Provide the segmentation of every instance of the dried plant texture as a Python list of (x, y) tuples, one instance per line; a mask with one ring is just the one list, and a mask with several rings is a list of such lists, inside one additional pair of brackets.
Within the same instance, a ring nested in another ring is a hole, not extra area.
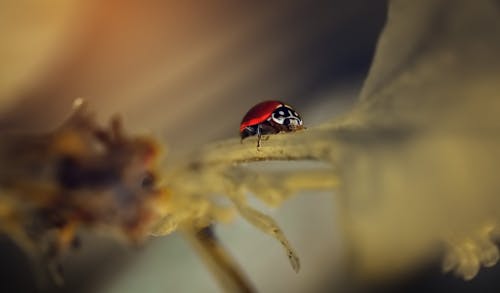
[(338, 182), (331, 168), (309, 172), (299, 171), (274, 171), (257, 172), (249, 168), (247, 163), (265, 160), (325, 160), (329, 155), (328, 151), (331, 144), (320, 144), (313, 146), (301, 143), (314, 133), (322, 136), (323, 131), (309, 131), (308, 133), (300, 132), (292, 134), (274, 135), (272, 141), (265, 141), (263, 147), (257, 149), (255, 141), (247, 140), (241, 145), (239, 138), (207, 146), (191, 158), (190, 162), (177, 168), (173, 168), (165, 175), (166, 180), (165, 186), (170, 195), (164, 211), (166, 215), (153, 231), (154, 236), (164, 235), (183, 227), (193, 227), (202, 228), (213, 222), (226, 222), (231, 218), (235, 211), (257, 228), (277, 239), (284, 247), (294, 270), (298, 271), (300, 266), (299, 259), (297, 255), (282, 231), (273, 219), (250, 206), (247, 199), (250, 194), (270, 205), (275, 206), (279, 204), (290, 196), (301, 190), (330, 190), (337, 186)]
[(205, 262), (212, 272), (214, 277), (217, 278), (219, 284), (225, 292), (256, 292), (251, 283), (244, 274), (239, 269), (239, 267), (226, 250), (216, 236), (212, 226), (208, 226), (204, 228), (192, 230), (184, 229), (184, 236), (188, 239)]
[[(191, 157), (164, 171), (157, 190), (144, 180), (150, 172), (155, 173), (147, 162), (154, 144), (150, 140), (133, 139), (122, 136), (115, 122), (110, 130), (102, 130), (79, 114), (52, 135), (37, 137), (3, 139), (1, 185), (2, 191), (0, 216), (3, 230), (25, 246), (33, 246), (37, 237), (55, 234), (53, 243), (65, 248), (73, 237), (73, 226), (104, 226), (134, 240), (148, 231), (155, 235), (165, 235), (179, 229), (189, 233), (232, 218), (235, 212), (282, 243), (294, 269), (299, 270), (299, 258), (275, 220), (250, 206), (248, 199), (251, 195), (270, 205), (277, 205), (300, 190), (339, 190), (334, 201), (341, 213), (345, 242), (350, 251), (349, 265), (359, 277), (370, 279), (395, 277), (445, 249), (444, 269), (454, 271), (466, 279), (473, 278), (481, 265), (490, 266), (498, 261), (498, 249), (492, 241), (498, 233), (498, 193), (500, 186), (497, 173), (500, 155), (500, 103), (497, 97), (500, 90), (500, 10), (498, 1), (434, 0), (412, 1), (395, 0), (390, 2), (388, 22), (380, 39), (373, 64), (356, 108), (340, 119), (296, 133), (273, 135), (258, 151), (254, 141), (229, 140), (203, 147)], [(325, 163), (331, 167), (312, 170), (260, 171), (250, 168), (251, 163), (266, 160), (311, 160)], [(69, 162), (70, 169), (101, 178), (103, 167), (116, 177), (81, 182), (57, 177), (60, 160), (65, 153), (80, 163)], [(53, 221), (51, 215), (56, 215), (65, 221)], [(150, 227), (153, 217), (156, 225)]]
[[(278, 204), (299, 189), (329, 189), (339, 186), (335, 202), (343, 216), (346, 246), (350, 248), (352, 258), (348, 260), (359, 277), (368, 279), (396, 277), (446, 249), (445, 270), (453, 270), (465, 279), (472, 279), (481, 265), (490, 266), (498, 261), (498, 250), (492, 239), (498, 229), (498, 193), (500, 189), (497, 173), (499, 164), (500, 88), (500, 62), (497, 55), (500, 50), (500, 9), (497, 1), (457, 1), (445, 0), (407, 1), (397, 0), (390, 3), (388, 22), (380, 39), (374, 61), (357, 106), (352, 112), (337, 120), (302, 132), (272, 136), (258, 151), (252, 141), (242, 145), (235, 139), (203, 148), (185, 164), (168, 172), (165, 183), (172, 195), (167, 215), (155, 229), (154, 234), (164, 235), (185, 224), (203, 226), (212, 221), (225, 220), (217, 196), (227, 196), (231, 201), (226, 207), (235, 207), (243, 217), (260, 229), (278, 239), (285, 247), (294, 268), (298, 268), (298, 260), (284, 235), (273, 220), (248, 206), (246, 198), (250, 194), (270, 204)], [(298, 171), (289, 175), (277, 172), (257, 173), (246, 167), (248, 162), (264, 160), (315, 160), (330, 163), (333, 169), (314, 171)]]
[[(78, 243), (77, 235), (78, 229), (87, 229), (116, 235), (133, 243), (141, 241), (147, 236), (155, 211), (153, 203), (155, 199), (161, 199), (161, 192), (154, 189), (155, 163), (158, 152), (156, 143), (148, 138), (128, 137), (122, 131), (120, 120), (116, 118), (112, 120), (109, 128), (102, 128), (95, 123), (93, 116), (87, 112), (84, 105), (80, 105), (73, 114), (59, 129), (44, 135), (22, 134), (3, 134), (0, 152), (0, 159), (2, 166), (0, 173), (0, 230), (7, 234), (27, 251), (35, 255), (47, 257), (50, 264), (56, 264), (59, 255)], [(58, 278), (57, 272), (53, 275)]]

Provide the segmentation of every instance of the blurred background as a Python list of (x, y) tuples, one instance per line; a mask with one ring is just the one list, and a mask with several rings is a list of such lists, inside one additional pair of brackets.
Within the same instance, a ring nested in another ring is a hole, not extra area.
[[(57, 126), (69, 115), (72, 101), (78, 97), (86, 98), (102, 122), (115, 113), (121, 114), (129, 132), (151, 134), (161, 139), (168, 147), (165, 164), (178, 160), (201, 144), (223, 138), (236, 137), (239, 123), (245, 112), (257, 102), (268, 99), (281, 99), (293, 105), (303, 116), (306, 126), (316, 125), (352, 109), (372, 61), (377, 39), (387, 18), (387, 2), (379, 0), (292, 1), (253, 2), (209, 1), (198, 3), (171, 1), (108, 1), (58, 0), (47, 2), (29, 0), (5, 1), (0, 3), (0, 105), (0, 130), (45, 131)], [(365, 292), (440, 292), (446, 290), (461, 292), (494, 291), (498, 270), (486, 270), (470, 283), (441, 273), (439, 257), (431, 258), (409, 275), (384, 283), (344, 284), (342, 269), (345, 250), (336, 220), (336, 205), (330, 193), (298, 195), (276, 210), (262, 208), (278, 221), (301, 257), (303, 267), (298, 275), (293, 272), (278, 243), (241, 220), (217, 227), (217, 232), (260, 292), (330, 292), (335, 288)], [(103, 235), (84, 235), (82, 247), (64, 260), (66, 283), (62, 288), (46, 287), (46, 292), (219, 292), (218, 286), (196, 254), (180, 235), (175, 234), (153, 240), (139, 248), (127, 247)], [(26, 256), (4, 237), (1, 242), (0, 286), (2, 292), (35, 292), (35, 279)]]

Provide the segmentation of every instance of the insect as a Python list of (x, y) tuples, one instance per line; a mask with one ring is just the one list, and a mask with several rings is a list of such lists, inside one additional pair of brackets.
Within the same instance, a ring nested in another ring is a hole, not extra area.
[(272, 100), (259, 103), (252, 107), (244, 116), (240, 124), (240, 135), (242, 140), (250, 136), (258, 135), (257, 147), (260, 147), (262, 135), (271, 134), (275, 134), (281, 132), (290, 132), (302, 129), (304, 128), (302, 119), (299, 113), (295, 111), (292, 107), (280, 101)]

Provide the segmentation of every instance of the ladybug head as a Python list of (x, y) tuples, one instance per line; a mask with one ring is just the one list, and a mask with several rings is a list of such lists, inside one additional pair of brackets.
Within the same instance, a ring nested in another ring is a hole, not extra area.
[(302, 119), (298, 113), (294, 109), (287, 105), (283, 105), (275, 109), (272, 113), (270, 120), (275, 123), (282, 126), (286, 127), (290, 131), (299, 129), (303, 128), (303, 123)]

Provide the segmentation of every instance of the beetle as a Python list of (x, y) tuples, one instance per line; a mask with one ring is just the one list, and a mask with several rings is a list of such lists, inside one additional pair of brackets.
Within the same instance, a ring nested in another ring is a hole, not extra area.
[(274, 100), (270, 100), (261, 102), (252, 107), (244, 116), (240, 124), (240, 135), (242, 142), (246, 137), (258, 135), (257, 147), (260, 147), (262, 135), (273, 134), (281, 132), (289, 132), (304, 129), (303, 121), (299, 113), (290, 106), (280, 101)]

